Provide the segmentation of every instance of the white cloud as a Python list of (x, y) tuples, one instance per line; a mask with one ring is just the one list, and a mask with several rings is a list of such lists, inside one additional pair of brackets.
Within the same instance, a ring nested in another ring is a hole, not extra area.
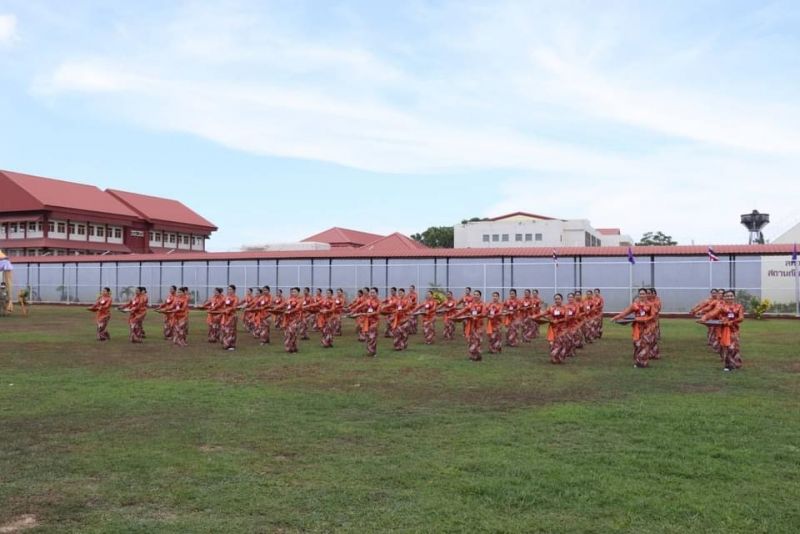
[[(104, 53), (65, 53), (54, 69), (44, 74), (36, 89), (56, 97), (63, 93), (81, 94), (103, 114), (155, 129), (189, 133), (246, 152), (323, 161), (371, 171), (414, 173), (435, 171), (490, 170), (497, 175), (526, 173), (530, 178), (502, 182), (506, 198), (487, 210), (487, 215), (521, 209), (567, 217), (589, 217), (597, 226), (620, 226), (635, 237), (655, 228), (674, 233), (679, 240), (742, 241), (735, 231), (739, 214), (751, 210), (796, 212), (793, 183), (800, 170), (800, 107), (788, 74), (759, 77), (764, 62), (740, 70), (737, 52), (716, 41), (725, 29), (711, 28), (677, 42), (658, 42), (659, 14), (621, 13), (610, 8), (588, 18), (535, 3), (492, 4), (489, 8), (458, 2), (449, 7), (423, 7), (412, 36), (401, 42), (378, 33), (371, 38), (359, 27), (320, 32), (275, 18), (277, 14), (192, 10), (167, 21), (120, 27)], [(701, 219), (710, 204), (718, 215), (694, 221), (680, 214), (695, 213)], [(768, 93), (794, 95), (783, 99), (764, 96)], [(745, 42), (750, 49), (761, 52), (759, 43)]]
[(67, 61), (58, 66), (50, 78), (36, 89), (43, 92), (73, 91), (91, 93), (100, 93), (129, 92), (147, 90), (147, 85), (154, 86), (149, 81), (138, 76), (123, 72), (101, 62), (79, 62)]
[(17, 19), (15, 15), (11, 14), (0, 14), (0, 44), (12, 42), (13, 40), (17, 39)]
[(554, 76), (549, 84), (560, 102), (584, 113), (683, 138), (721, 146), (770, 153), (783, 153), (798, 154), (800, 144), (800, 108), (797, 104), (774, 106), (728, 98), (723, 91), (712, 94), (689, 94), (677, 86), (653, 87), (641, 82), (628, 83), (624, 80), (611, 80), (582, 66), (566, 61), (552, 50), (542, 49), (533, 52), (534, 61)]
[(117, 111), (151, 127), (192, 133), (230, 147), (255, 153), (320, 160), (369, 170), (389, 172), (416, 172), (458, 168), (491, 168), (565, 170), (579, 172), (587, 167), (625, 173), (624, 162), (602, 154), (544, 142), (503, 130), (470, 131), (424, 118), (377, 101), (331, 96), (309, 88), (291, 90), (262, 83), (206, 80), (202, 83), (143, 75), (134, 68), (93, 61), (72, 61), (61, 64), (42, 91), (119, 92), (125, 97), (127, 104)]

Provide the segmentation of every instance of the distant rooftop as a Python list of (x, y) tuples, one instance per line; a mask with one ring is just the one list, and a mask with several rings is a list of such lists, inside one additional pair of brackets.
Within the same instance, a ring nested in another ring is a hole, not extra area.
[(333, 247), (344, 247), (355, 248), (363, 246), (385, 237), (381, 235), (338, 227), (333, 227), (326, 230), (303, 239), (302, 242), (309, 242), (326, 243)]

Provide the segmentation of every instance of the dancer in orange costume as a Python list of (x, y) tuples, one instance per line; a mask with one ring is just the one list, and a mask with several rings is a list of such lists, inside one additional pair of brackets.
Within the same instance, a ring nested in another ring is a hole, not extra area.
[(112, 300), (110, 288), (104, 287), (100, 295), (93, 306), (89, 307), (88, 310), (96, 313), (97, 341), (105, 341), (110, 340), (110, 335), (108, 331), (108, 326), (110, 319), (110, 312), (112, 305)]

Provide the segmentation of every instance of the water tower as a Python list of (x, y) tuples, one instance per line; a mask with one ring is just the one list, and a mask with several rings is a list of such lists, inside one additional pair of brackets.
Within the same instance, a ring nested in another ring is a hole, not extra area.
[(749, 244), (764, 244), (764, 238), (761, 230), (769, 223), (769, 214), (760, 213), (756, 210), (754, 210), (750, 213), (741, 215), (741, 224), (745, 226), (749, 231)]

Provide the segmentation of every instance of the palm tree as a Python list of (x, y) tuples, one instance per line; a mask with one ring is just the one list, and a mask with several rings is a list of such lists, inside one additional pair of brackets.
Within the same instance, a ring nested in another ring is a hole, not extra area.
[(65, 285), (61, 285), (56, 288), (56, 290), (60, 295), (60, 300), (62, 301), (66, 301), (67, 299), (67, 286)]

